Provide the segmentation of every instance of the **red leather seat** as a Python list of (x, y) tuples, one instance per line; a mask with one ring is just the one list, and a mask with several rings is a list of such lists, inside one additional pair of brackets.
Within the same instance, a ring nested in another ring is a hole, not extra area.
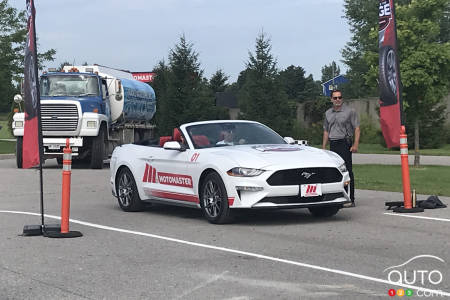
[(165, 143), (172, 140), (172, 136), (161, 136), (159, 141), (159, 145), (162, 147), (163, 147)]
[(208, 138), (204, 135), (193, 135), (192, 137), (194, 142), (196, 146), (201, 147), (209, 146), (210, 144), (210, 142)]
[(173, 141), (177, 141), (181, 143), (182, 142), (181, 138), (182, 136), (181, 132), (178, 128), (174, 128), (173, 131), (173, 133), (172, 137)]

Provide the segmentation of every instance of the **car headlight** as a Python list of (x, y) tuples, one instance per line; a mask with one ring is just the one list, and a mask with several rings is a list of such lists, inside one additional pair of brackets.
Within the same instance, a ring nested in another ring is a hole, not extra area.
[(347, 170), (345, 163), (344, 163), (342, 164), (337, 168), (343, 173), (348, 171)]
[(260, 169), (249, 168), (235, 167), (228, 171), (227, 170), (227, 174), (230, 176), (245, 177), (252, 177), (257, 176), (263, 173), (265, 171)]

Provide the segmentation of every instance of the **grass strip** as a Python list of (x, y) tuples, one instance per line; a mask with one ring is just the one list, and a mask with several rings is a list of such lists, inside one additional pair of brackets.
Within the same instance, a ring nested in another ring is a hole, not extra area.
[[(388, 149), (379, 144), (360, 144), (358, 149), (358, 153), (365, 154), (386, 154), (399, 155), (400, 152), (399, 149)], [(444, 144), (441, 148), (433, 149), (420, 149), (420, 155), (445, 156), (450, 156), (450, 144)], [(414, 149), (409, 149), (409, 155), (414, 155)], [(321, 148), (321, 145), (310, 145), (317, 148)]]
[[(360, 189), (400, 192), (403, 192), (401, 169), (401, 165), (378, 165), (368, 164), (366, 165), (353, 165), (353, 169), (355, 177), (355, 188)], [(418, 168), (410, 167), (410, 174), (411, 190), (416, 189), (416, 194), (435, 195), (450, 196), (450, 166), (443, 166), (425, 165)]]
[(0, 141), (0, 154), (8, 154), (15, 153), (15, 149), (16, 143), (13, 141)]

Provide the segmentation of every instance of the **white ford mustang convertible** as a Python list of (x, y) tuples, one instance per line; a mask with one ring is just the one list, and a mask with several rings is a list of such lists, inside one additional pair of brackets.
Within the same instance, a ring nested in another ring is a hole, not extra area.
[(173, 136), (159, 137), (159, 143), (147, 145), (127, 144), (115, 148), (110, 163), (112, 193), (117, 197), (119, 205), (124, 211), (137, 211), (142, 209), (145, 203), (159, 203), (200, 208), (208, 221), (212, 223), (225, 223), (229, 221), (235, 209), (308, 208), (313, 215), (319, 217), (328, 217), (336, 214), (346, 203), (350, 203), (348, 191), (350, 179), (343, 160), (336, 153), (302, 145), (292, 144), (293, 138), (283, 138), (268, 127), (258, 122), (226, 120), (228, 121), (207, 121), (184, 124), (173, 130)]

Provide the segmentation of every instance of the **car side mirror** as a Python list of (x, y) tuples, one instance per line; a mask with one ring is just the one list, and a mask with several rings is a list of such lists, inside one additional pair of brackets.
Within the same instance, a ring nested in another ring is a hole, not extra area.
[(169, 141), (165, 143), (164, 142), (163, 148), (167, 150), (177, 150), (181, 152), (185, 151), (187, 149), (177, 141)]
[(284, 140), (289, 144), (294, 144), (295, 142), (295, 140), (291, 137), (284, 137)]

